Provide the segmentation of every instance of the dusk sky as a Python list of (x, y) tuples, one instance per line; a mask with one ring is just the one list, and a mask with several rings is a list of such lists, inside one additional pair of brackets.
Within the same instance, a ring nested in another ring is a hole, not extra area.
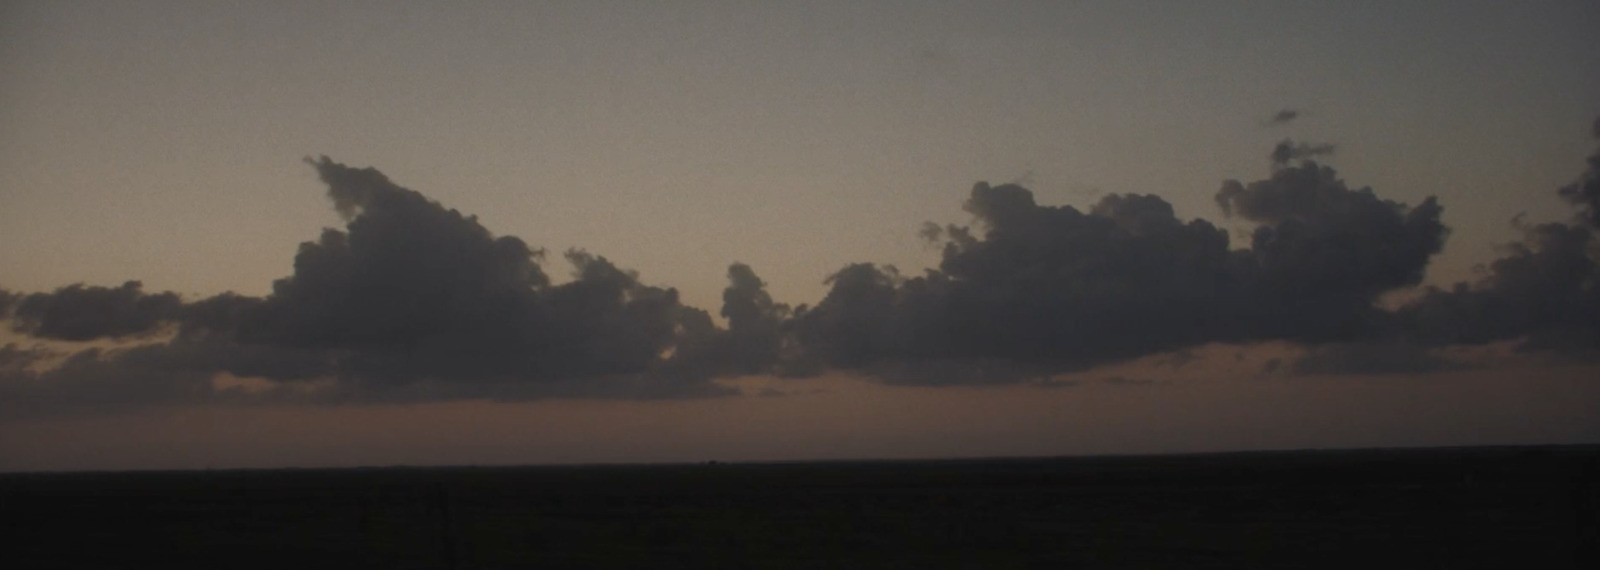
[(1249, 449), (1600, 442), (1600, 157), (1600, 5), (1586, 1), (1458, 2), (334, 2), (0, 2), (0, 376), (0, 470), (771, 460), (1182, 452)]

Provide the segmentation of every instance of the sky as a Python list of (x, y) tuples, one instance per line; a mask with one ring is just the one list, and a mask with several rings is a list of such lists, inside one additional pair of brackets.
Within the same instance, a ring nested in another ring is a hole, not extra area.
[(0, 470), (542, 463), (978, 456), (1600, 441), (1600, 270), (1596, 270), (1596, 119), (1600, 114), (1600, 6), (1574, 2), (1003, 2), (459, 2), (0, 2), (0, 354)]

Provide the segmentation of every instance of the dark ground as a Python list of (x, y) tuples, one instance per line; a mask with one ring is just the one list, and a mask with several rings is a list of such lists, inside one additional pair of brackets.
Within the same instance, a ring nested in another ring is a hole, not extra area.
[(1293, 452), (1182, 456), (948, 461), (500, 468), (419, 468), (0, 475), (0, 565), (12, 568), (110, 568), (148, 562), (159, 568), (1040, 568), (1341, 568), (1366, 567), (1599, 568), (1600, 446)]

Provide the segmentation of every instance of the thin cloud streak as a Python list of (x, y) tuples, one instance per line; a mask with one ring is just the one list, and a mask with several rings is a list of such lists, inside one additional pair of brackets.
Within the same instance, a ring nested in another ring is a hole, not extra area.
[(1267, 120), (1268, 126), (1275, 126), (1286, 125), (1295, 121), (1302, 116), (1302, 112), (1295, 109), (1286, 108), (1280, 110)]

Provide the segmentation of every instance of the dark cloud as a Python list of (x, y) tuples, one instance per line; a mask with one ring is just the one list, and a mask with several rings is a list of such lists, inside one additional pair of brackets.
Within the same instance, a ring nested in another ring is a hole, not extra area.
[(1373, 304), (1383, 292), (1420, 283), (1430, 257), (1441, 250), (1448, 231), (1440, 220), (1442, 209), (1432, 196), (1414, 207), (1379, 198), (1370, 188), (1350, 189), (1331, 168), (1306, 160), (1297, 165), (1276, 167), (1269, 178), (1247, 184), (1228, 180), (1215, 197), (1224, 212), (1259, 224), (1253, 232), (1244, 281), (1250, 289), (1250, 301), (1239, 315), (1262, 326), (1259, 337), (1306, 341), (1356, 340), (1372, 333), (1384, 316)]
[[(1444, 288), (1427, 287), (1421, 296), (1394, 311), (1378, 314), (1384, 321), (1381, 334), (1389, 339), (1376, 344), (1371, 339), (1343, 347), (1321, 347), (1296, 364), (1297, 371), (1356, 372), (1400, 371), (1415, 372), (1453, 365), (1435, 355), (1435, 348), (1509, 342), (1522, 352), (1540, 352), (1588, 361), (1600, 358), (1600, 245), (1594, 234), (1600, 223), (1600, 155), (1599, 151), (1587, 158), (1586, 168), (1575, 183), (1559, 189), (1557, 195), (1578, 208), (1577, 223), (1525, 223), (1519, 216), (1511, 222), (1525, 233), (1523, 241), (1505, 246), (1505, 255), (1485, 265), (1481, 279)], [(1368, 234), (1395, 236), (1382, 240), (1391, 246), (1380, 257), (1366, 259), (1352, 275), (1366, 273), (1372, 283), (1415, 283), (1420, 274), (1420, 265), (1432, 251), (1427, 236), (1443, 234), (1435, 228), (1438, 207), (1429, 200), (1408, 214), (1398, 227), (1391, 220)], [(1230, 199), (1232, 208), (1246, 212), (1281, 209), (1283, 199), (1254, 204)], [(1346, 206), (1323, 200), (1318, 207), (1330, 210), (1349, 210)], [(1600, 140), (1600, 120), (1596, 120), (1593, 133)], [(1368, 197), (1361, 209), (1375, 210)], [(1278, 173), (1295, 171), (1286, 167)]]
[(144, 294), (140, 281), (128, 281), (119, 287), (111, 288), (78, 284), (60, 288), (50, 293), (34, 293), (12, 301), (8, 299), (0, 300), (0, 305), (15, 304), (12, 327), (16, 331), (43, 338), (74, 341), (147, 334), (154, 332), (161, 322), (174, 316), (182, 301), (175, 293)]
[(1303, 115), (1300, 111), (1293, 109), (1286, 108), (1278, 111), (1268, 119), (1267, 124), (1273, 126), (1289, 124)]
[(12, 307), (20, 297), (20, 295), (0, 288), (0, 321), (8, 318)]
[[(1169, 204), (1154, 195), (1108, 195), (1085, 213), (1070, 207), (1038, 206), (1029, 191), (1014, 185), (995, 187), (975, 186), (966, 206), (985, 230), (980, 240), (962, 230), (947, 244), (938, 274), (915, 284), (929, 290), (916, 295), (921, 307), (942, 306), (947, 346), (922, 349), (959, 356), (1050, 363), (1049, 368), (1072, 369), (1187, 345), (1195, 339), (1209, 337), (1226, 317), (1223, 307), (1210, 301), (1227, 297), (1236, 289), (1226, 233), (1205, 221), (1180, 221)], [(931, 323), (909, 323), (906, 327), (915, 331)]]
[(778, 372), (784, 340), (783, 322), (790, 316), (789, 306), (773, 301), (765, 289), (766, 285), (747, 264), (733, 263), (728, 270), (729, 285), (723, 292), (723, 304), (720, 313), (729, 323), (726, 329), (717, 329), (707, 312), (685, 306), (678, 319), (679, 337), (672, 357), (666, 364), (664, 373), (683, 376), (703, 377), (766, 374)]
[[(309, 161), (328, 188), (328, 195), (346, 222), (345, 229), (325, 229), (317, 240), (300, 244), (292, 274), (273, 283), (272, 294), (259, 298), (229, 293), (185, 304), (174, 293), (144, 294), (136, 281), (114, 289), (77, 285), (17, 300), (14, 328), (40, 338), (78, 340), (146, 334), (172, 322), (172, 339), (138, 346), (81, 351), (54, 369), (32, 376), (36, 391), (59, 403), (77, 401), (92, 409), (97, 401), (177, 401), (212, 396), (211, 382), (219, 373), (271, 380), (287, 391), (295, 384), (328, 383), (323, 398), (359, 400), (447, 399), (464, 397), (521, 398), (554, 396), (652, 398), (727, 393), (709, 381), (709, 373), (730, 370), (764, 371), (775, 361), (776, 329), (787, 308), (773, 303), (750, 268), (736, 264), (724, 312), (737, 335), (715, 329), (700, 310), (680, 305), (676, 290), (648, 285), (603, 257), (574, 249), (563, 256), (572, 269), (571, 280), (555, 285), (540, 265), (544, 255), (513, 236), (494, 236), (474, 218), (446, 208), (368, 168), (351, 168), (324, 157)], [(730, 362), (687, 366), (675, 363), (677, 345), (720, 334)]]
[[(1430, 346), (1471, 345), (1510, 340), (1524, 351), (1545, 351), (1588, 359), (1600, 358), (1600, 245), (1594, 234), (1600, 223), (1596, 218), (1596, 200), (1600, 198), (1600, 150), (1588, 158), (1587, 168), (1577, 183), (1560, 189), (1557, 194), (1579, 208), (1579, 224), (1550, 223), (1526, 224), (1519, 217), (1512, 222), (1524, 231), (1524, 241), (1506, 246), (1506, 255), (1486, 265), (1483, 277), (1474, 283), (1459, 283), (1448, 289), (1430, 288), (1423, 297), (1397, 311), (1407, 334)], [(1600, 139), (1600, 120), (1596, 120), (1595, 135)]]
[[(1578, 207), (1580, 220), (1592, 228), (1600, 229), (1600, 149), (1587, 158), (1587, 168), (1576, 182), (1560, 189), (1559, 193), (1564, 199)], [(1600, 118), (1597, 118), (1592, 127), (1593, 136), (1600, 140)]]
[(1526, 241), (1508, 246), (1509, 254), (1487, 265), (1485, 277), (1474, 283), (1460, 283), (1447, 290), (1432, 288), (1420, 299), (1403, 307), (1398, 314), (1410, 335), (1432, 346), (1481, 344), (1505, 340), (1520, 340), (1524, 349), (1552, 348), (1575, 352), (1593, 351), (1600, 342), (1600, 266), (1596, 263), (1593, 233), (1585, 227), (1549, 223), (1525, 228)]
[(1295, 161), (1308, 159), (1335, 154), (1336, 146), (1331, 144), (1319, 144), (1299, 143), (1286, 139), (1277, 144), (1269, 156), (1272, 163), (1276, 165), (1286, 165)]
[(74, 353), (62, 363), (46, 372), (27, 372), (0, 384), (0, 417), (19, 417), (43, 415), (110, 413), (159, 404), (204, 402), (211, 400), (210, 381), (214, 371), (206, 368), (186, 350), (166, 344), (155, 344), (131, 348), (110, 350), (91, 348)]
[(897, 298), (902, 292), (899, 276), (892, 267), (882, 267), (866, 263), (848, 265), (824, 281), (832, 287), (815, 308), (800, 307), (793, 326), (798, 341), (808, 349), (808, 355), (833, 366), (860, 367), (880, 358), (904, 352), (905, 348), (897, 345), (900, 340), (893, 333), (899, 324), (895, 323)]
[(892, 268), (864, 263), (849, 265), (829, 278), (830, 291), (816, 306), (799, 308), (788, 326), (812, 370), (833, 367), (861, 370), (892, 383), (930, 384), (1016, 382), (1214, 342), (1285, 340), (1313, 343), (1363, 340), (1388, 327), (1390, 316), (1375, 305), (1382, 293), (1420, 283), (1429, 258), (1440, 250), (1447, 232), (1440, 220), (1441, 208), (1431, 197), (1415, 207), (1380, 199), (1368, 188), (1350, 189), (1331, 168), (1304, 159), (1293, 165), (1279, 160), (1264, 181), (1225, 183), (1215, 198), (1224, 211), (1257, 225), (1249, 250), (1231, 250), (1227, 232), (1203, 220), (1179, 220), (1170, 204), (1155, 195), (1109, 195), (1085, 212), (1066, 206), (1041, 206), (1023, 186), (977, 184), (965, 205), (979, 227), (925, 225), (920, 235), (944, 244), (941, 266), (921, 276), (904, 277)]
[(237, 344), (304, 350), (328, 355), (329, 368), (298, 374), (281, 380), (332, 375), (345, 382), (375, 388), (422, 383), (450, 386), (484, 384), (465, 393), (494, 392), (489, 386), (505, 385), (508, 392), (522, 393), (527, 383), (559, 383), (578, 379), (647, 376), (666, 384), (651, 393), (701, 392), (704, 379), (652, 376), (675, 346), (685, 312), (674, 289), (649, 286), (601, 256), (574, 249), (563, 256), (572, 267), (572, 281), (553, 285), (541, 266), (542, 253), (514, 237), (493, 235), (472, 217), (445, 208), (414, 191), (395, 185), (377, 170), (350, 168), (324, 157), (313, 162), (339, 212), (348, 220), (345, 231), (326, 229), (317, 241), (302, 244), (295, 258), (294, 275), (275, 281), (272, 294), (260, 301), (234, 297), (201, 302), (189, 315), (193, 328), (222, 332)]
[(29, 368), (35, 363), (48, 355), (39, 348), (21, 348), (15, 343), (9, 343), (0, 347), (0, 383), (15, 381), (32, 376), (33, 372)]
[(788, 305), (775, 303), (765, 289), (766, 285), (747, 264), (735, 263), (728, 270), (729, 286), (724, 291), (721, 315), (727, 319), (731, 348), (729, 360), (736, 367), (738, 372), (750, 374), (768, 371), (777, 362), (781, 343), (780, 325), (789, 315)]
[[(1417, 285), (1448, 234), (1439, 204), (1431, 197), (1414, 206), (1380, 198), (1371, 188), (1348, 186), (1333, 169), (1313, 160), (1333, 147), (1283, 141), (1273, 152), (1267, 177), (1249, 182), (1225, 181), (1214, 197), (1223, 214), (1254, 226), (1247, 247), (1233, 248), (1226, 230), (1202, 219), (1179, 219), (1172, 205), (1154, 194), (1109, 194), (1087, 209), (1042, 205), (1022, 185), (977, 183), (964, 203), (973, 225), (926, 224), (918, 234), (942, 251), (939, 266), (914, 275), (874, 263), (851, 263), (827, 278), (828, 292), (817, 304), (793, 307), (775, 301), (750, 265), (729, 266), (718, 326), (706, 310), (682, 305), (675, 289), (644, 284), (638, 275), (581, 249), (563, 254), (571, 278), (559, 283), (547, 274), (545, 253), (512, 236), (495, 236), (471, 216), (449, 209), (369, 168), (351, 168), (324, 157), (311, 160), (344, 224), (298, 246), (292, 274), (276, 281), (264, 298), (229, 293), (185, 303), (175, 293), (144, 293), (137, 281), (115, 288), (75, 285), (29, 296), (0, 292), (0, 316), (10, 310), (14, 331), (56, 340), (139, 339), (143, 345), (84, 349), (49, 369), (39, 349), (0, 348), (1, 409), (12, 412), (53, 401), (69, 409), (97, 410), (137, 403), (223, 400), (410, 401), (464, 398), (514, 399), (548, 397), (663, 398), (734, 393), (711, 379), (750, 374), (809, 376), (833, 369), (851, 370), (894, 384), (1050, 383), (1054, 375), (1166, 352), (1171, 366), (1183, 366), (1187, 349), (1209, 343), (1296, 342), (1310, 349), (1301, 359), (1267, 366), (1300, 374), (1420, 372), (1456, 366), (1438, 355), (1443, 347), (1513, 340), (1525, 349), (1592, 355), (1600, 345), (1600, 272), (1593, 223), (1600, 154), (1577, 184), (1560, 190), (1591, 225), (1526, 225), (1527, 239), (1487, 266), (1481, 281), (1428, 291), (1396, 311), (1378, 304), (1384, 294)], [(254, 379), (252, 393), (217, 386), (226, 376)]]

